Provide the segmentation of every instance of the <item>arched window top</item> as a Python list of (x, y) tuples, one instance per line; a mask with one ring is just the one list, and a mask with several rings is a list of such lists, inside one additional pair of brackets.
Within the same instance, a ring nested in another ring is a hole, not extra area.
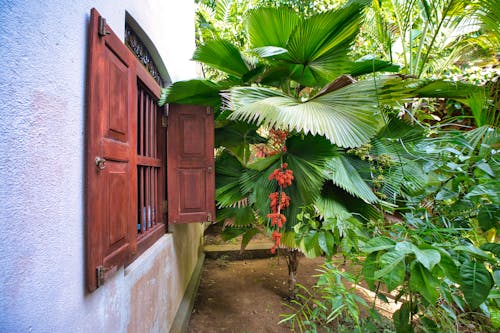
[(142, 30), (129, 14), (125, 24), (125, 44), (145, 67), (155, 80), (161, 87), (165, 87), (170, 83), (170, 79), (156, 49), (152, 43)]

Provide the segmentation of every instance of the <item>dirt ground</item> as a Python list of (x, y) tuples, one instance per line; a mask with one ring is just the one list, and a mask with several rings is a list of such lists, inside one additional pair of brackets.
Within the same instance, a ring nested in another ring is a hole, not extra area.
[[(289, 295), (288, 290), (288, 269), (285, 257), (277, 255), (263, 259), (257, 259), (235, 260), (235, 256), (223, 255), (215, 259), (210, 259), (208, 253), (204, 265), (200, 284), (188, 328), (188, 333), (272, 333), (291, 332), (290, 327), (286, 324), (277, 325), (281, 319), (280, 314), (292, 313), (290, 309), (285, 304)], [(302, 255), (297, 273), (297, 283), (301, 284), (310, 289), (316, 283), (318, 270), (324, 262), (324, 258), (308, 259)], [(221, 239), (219, 225), (213, 225), (205, 231), (205, 245), (231, 245), (238, 250), (241, 239), (237, 238), (226, 242)], [(388, 317), (398, 308), (399, 304), (387, 304), (377, 300), (376, 307), (381, 314)], [(369, 303), (373, 302), (374, 294), (360, 285), (356, 292)], [(264, 235), (258, 234), (251, 242), (263, 244), (270, 241)], [(269, 242), (268, 249), (273, 245)]]
[[(280, 321), (280, 314), (285, 313), (289, 310), (283, 303), (288, 293), (288, 272), (285, 257), (275, 257), (264, 259), (256, 259), (229, 261), (223, 257), (218, 259), (206, 259), (200, 285), (189, 325), (189, 333), (217, 333), (221, 332), (240, 333), (259, 333), (267, 332), (274, 333), (291, 331), (285, 326), (276, 324)], [(306, 286), (310, 287), (316, 282), (317, 267), (323, 263), (323, 258), (310, 259), (301, 258), (297, 276), (298, 282)]]

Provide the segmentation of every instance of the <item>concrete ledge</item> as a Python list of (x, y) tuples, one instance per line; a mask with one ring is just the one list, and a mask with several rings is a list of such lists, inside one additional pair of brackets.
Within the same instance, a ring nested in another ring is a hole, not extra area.
[(202, 270), (205, 257), (205, 253), (202, 253), (199, 258), (196, 265), (181, 302), (178, 309), (170, 330), (170, 333), (187, 333), (188, 325), (193, 308), (198, 289), (200, 283)]
[(271, 257), (277, 255), (271, 253), (270, 250), (273, 245), (272, 241), (266, 241), (261, 240), (257, 241), (251, 241), (243, 252), (240, 251), (240, 245), (238, 244), (204, 245), (204, 251), (207, 257), (211, 259), (216, 259), (222, 257), (226, 259), (233, 260), (255, 259)]

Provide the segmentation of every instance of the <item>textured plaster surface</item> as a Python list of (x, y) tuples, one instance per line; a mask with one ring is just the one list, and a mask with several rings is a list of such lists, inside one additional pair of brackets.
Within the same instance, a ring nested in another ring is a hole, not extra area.
[[(200, 225), (176, 227), (173, 234), (165, 236), (131, 265), (118, 271), (104, 286), (92, 293), (86, 293), (84, 278), (84, 222), (83, 218), (84, 146), (84, 113), (87, 30), (90, 8), (97, 8), (118, 36), (123, 36), (126, 11), (136, 20), (154, 43), (173, 81), (194, 77), (195, 67), (189, 60), (194, 48), (193, 1), (159, 0), (133, 0), (91, 1), (69, 0), (27, 1), (0, 0), (0, 113), (0, 332), (135, 332), (164, 332), (170, 325), (196, 262), (201, 234)], [(146, 314), (152, 325), (141, 327), (139, 322)]]

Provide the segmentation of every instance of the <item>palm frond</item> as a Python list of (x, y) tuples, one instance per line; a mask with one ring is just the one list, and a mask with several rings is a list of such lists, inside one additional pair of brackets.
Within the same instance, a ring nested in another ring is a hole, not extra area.
[(238, 48), (226, 40), (220, 39), (213, 39), (198, 47), (195, 51), (193, 56), (193, 60), (206, 64), (223, 72), (241, 79), (249, 70)]
[(220, 105), (221, 99), (219, 91), (228, 87), (219, 83), (215, 83), (209, 80), (193, 79), (194, 80), (178, 81), (168, 87), (163, 89), (160, 99), (158, 103), (162, 106), (167, 103), (188, 104), (192, 104), (212, 106)]
[(336, 185), (342, 188), (350, 194), (359, 198), (368, 203), (373, 203), (377, 202), (377, 198), (363, 178), (362, 178), (353, 165), (350, 164), (348, 159), (341, 155), (339, 155), (329, 160), (326, 166), (326, 172), (330, 180)]
[(376, 72), (398, 72), (401, 66), (393, 64), (389, 62), (378, 59), (366, 59), (364, 60), (357, 61), (352, 64), (352, 68), (350, 70), (350, 74), (353, 76), (358, 76)]
[(414, 91), (415, 97), (433, 97), (444, 98), (461, 99), (465, 99), (473, 93), (481, 90), (481, 88), (475, 85), (459, 82), (455, 82), (440, 80), (426, 80), (419, 83), (420, 87)]
[(282, 7), (278, 8), (258, 8), (250, 11), (246, 21), (247, 30), (249, 37), (250, 48), (256, 48), (268, 46), (273, 46), (286, 48), (289, 37), (292, 32), (301, 21), (301, 19), (297, 13), (289, 8)]
[[(286, 47), (289, 52), (282, 57), (292, 63), (300, 64), (311, 71), (312, 77), (316, 78), (322, 84), (332, 80), (341, 74), (349, 73), (351, 63), (347, 57), (351, 45), (358, 33), (361, 21), (362, 5), (354, 3), (339, 10), (329, 11), (315, 15), (303, 21), (303, 23), (298, 25), (291, 35)], [(318, 85), (313, 82), (308, 82), (303, 85), (311, 86)], [(296, 81), (303, 83), (299, 76)]]
[(218, 210), (217, 215), (217, 221), (226, 221), (226, 224), (237, 226), (249, 226), (256, 222), (256, 217), (254, 212), (251, 206), (246, 206), (242, 207), (229, 207)]
[(380, 127), (382, 118), (378, 112), (377, 93), (377, 83), (373, 80), (358, 82), (320, 96), (316, 97), (304, 102), (299, 101), (280, 92), (266, 88), (254, 87), (235, 87), (230, 90), (230, 94), (225, 96), (226, 101), (230, 100), (227, 106), (233, 110), (230, 119), (252, 122), (270, 127), (287, 129), (314, 135), (323, 135), (333, 143), (341, 147), (357, 147), (369, 141), (375, 134)]
[(241, 164), (245, 166), (250, 158), (250, 145), (267, 141), (257, 133), (257, 127), (251, 124), (240, 122), (231, 122), (225, 126), (215, 129), (215, 147), (219, 147), (222, 146), (229, 150), (236, 157), (237, 157)]
[(365, 222), (371, 219), (377, 220), (383, 217), (383, 215), (375, 206), (349, 194), (349, 193), (338, 187), (331, 182), (326, 182), (323, 188), (321, 195), (323, 197), (329, 198), (343, 206), (349, 212), (360, 221)]
[(224, 22), (227, 22), (231, 14), (231, 8), (233, 5), (234, 0), (217, 0), (215, 6), (215, 16), (216, 20)]
[(240, 178), (244, 170), (241, 164), (236, 157), (230, 154), (225, 150), (221, 155), (217, 157), (215, 165), (216, 179), (216, 199), (218, 207), (230, 207), (247, 197), (247, 194), (242, 191), (240, 187)]
[(294, 171), (294, 183), (297, 188), (297, 193), (305, 205), (313, 203), (319, 195), (326, 176), (324, 170), (325, 163), (337, 153), (335, 147), (323, 138), (309, 135), (303, 138), (295, 136), (287, 140), (287, 150), (286, 161), (290, 170)]

